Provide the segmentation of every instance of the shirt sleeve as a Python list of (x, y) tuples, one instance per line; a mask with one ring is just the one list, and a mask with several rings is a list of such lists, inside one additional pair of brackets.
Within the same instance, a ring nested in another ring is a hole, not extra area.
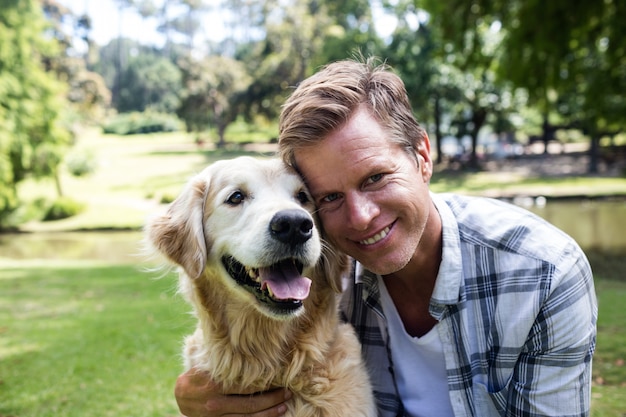
[(597, 305), (591, 269), (585, 256), (577, 245), (572, 244), (564, 251), (561, 261), (557, 265), (548, 294), (541, 307), (515, 366), (508, 392), (506, 416), (589, 416), (591, 389), (591, 361), (595, 347), (596, 335)]

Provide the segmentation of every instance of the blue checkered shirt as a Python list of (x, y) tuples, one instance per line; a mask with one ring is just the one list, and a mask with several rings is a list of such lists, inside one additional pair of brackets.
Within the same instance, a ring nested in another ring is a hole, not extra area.
[[(431, 194), (443, 223), (443, 244), (442, 261), (430, 305), (430, 314), (439, 321), (438, 330), (443, 344), (450, 400), (455, 416), (586, 416), (590, 414), (591, 363), (595, 345), (597, 309), (592, 273), (586, 257), (573, 239), (530, 212), (495, 200), (444, 194)], [(346, 321), (352, 323), (362, 344), (362, 352), (371, 376), (380, 416), (404, 416), (402, 400), (397, 393), (386, 322), (381, 308), (377, 277), (356, 263), (351, 276), (345, 280), (341, 308)], [(430, 383), (416, 375), (416, 383)]]

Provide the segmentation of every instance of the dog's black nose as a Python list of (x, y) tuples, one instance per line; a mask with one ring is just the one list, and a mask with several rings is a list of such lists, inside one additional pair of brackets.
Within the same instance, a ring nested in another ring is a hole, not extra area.
[(270, 223), (269, 228), (271, 235), (278, 240), (291, 246), (303, 243), (312, 238), (313, 222), (308, 213), (298, 210), (284, 210), (275, 214)]

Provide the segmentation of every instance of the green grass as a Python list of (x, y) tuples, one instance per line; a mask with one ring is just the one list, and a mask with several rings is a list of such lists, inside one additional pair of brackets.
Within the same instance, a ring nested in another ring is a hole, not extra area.
[[(3, 265), (0, 272), (0, 416), (39, 417), (98, 417), (128, 415), (133, 417), (154, 416), (164, 417), (177, 415), (172, 391), (175, 380), (181, 369), (179, 355), (182, 337), (191, 331), (194, 320), (186, 313), (190, 310), (175, 292), (175, 277), (169, 276), (155, 280), (153, 274), (140, 271), (136, 266), (75, 262), (51, 262), (43, 266), (31, 266), (27, 262)], [(593, 367), (594, 377), (592, 408), (594, 417), (622, 416), (626, 414), (623, 392), (626, 385), (626, 310), (622, 307), (626, 295), (626, 281), (599, 277), (596, 281), (600, 310), (598, 328), (598, 345)]]
[(622, 282), (603, 280), (597, 280), (596, 287), (599, 300), (599, 311), (597, 345), (597, 349), (593, 365), (594, 384), (592, 394), (592, 409), (594, 417), (621, 417), (626, 416), (626, 400), (624, 396), (626, 389), (626, 310), (623, 305), (626, 298), (626, 283)]
[(183, 334), (191, 332), (192, 320), (187, 313), (189, 309), (175, 293), (175, 280), (171, 277), (155, 280), (152, 275), (140, 271), (134, 266), (104, 266), (99, 264), (75, 263), (62, 266), (33, 267), (29, 266), (0, 268), (0, 416), (43, 417), (166, 416), (178, 415), (172, 392), (175, 379), (182, 369), (179, 353)]
[(597, 284), (597, 291), (601, 296), (599, 300), (600, 306), (600, 312), (598, 322), (598, 338), (597, 343), (599, 348), (594, 367), (595, 381), (601, 384), (626, 387), (626, 310), (623, 305), (626, 298), (626, 286), (623, 282), (607, 281), (600, 280)]
[(457, 172), (436, 172), (431, 182), (431, 189), (436, 192), (447, 192), (491, 196), (510, 196), (521, 195), (557, 197), (566, 196), (586, 196), (590, 197), (602, 195), (626, 195), (626, 178), (589, 176), (537, 177), (529, 178), (519, 174), (496, 172), (479, 172), (475, 173)]

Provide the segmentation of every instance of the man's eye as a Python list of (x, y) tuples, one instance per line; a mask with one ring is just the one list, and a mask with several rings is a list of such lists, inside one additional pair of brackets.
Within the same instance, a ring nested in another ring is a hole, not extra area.
[(368, 180), (368, 183), (374, 183), (378, 182), (383, 178), (383, 174), (377, 174), (370, 176)]
[(339, 194), (335, 193), (325, 196), (322, 200), (324, 202), (332, 202), (338, 199), (339, 198)]
[(242, 203), (245, 198), (245, 196), (243, 192), (239, 191), (236, 191), (230, 195), (226, 201), (227, 204), (234, 205), (238, 205)]

